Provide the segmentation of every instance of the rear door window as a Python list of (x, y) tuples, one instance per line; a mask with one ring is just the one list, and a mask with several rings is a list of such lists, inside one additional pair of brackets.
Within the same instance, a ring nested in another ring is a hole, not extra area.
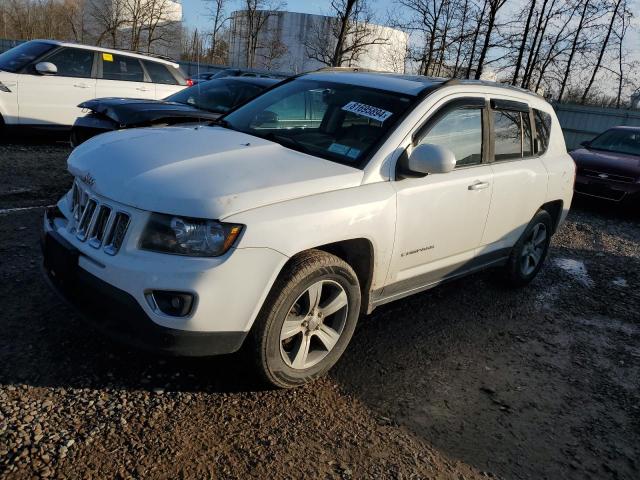
[(156, 62), (148, 61), (144, 61), (144, 65), (146, 70), (150, 77), (151, 82), (159, 84), (173, 85), (177, 85), (178, 82), (171, 72), (168, 69), (166, 65)]
[(88, 78), (92, 77), (92, 73), (94, 58), (94, 52), (90, 50), (71, 48), (63, 48), (46, 57), (44, 61), (53, 63), (57, 68), (57, 76)]
[(138, 82), (144, 82), (144, 72), (140, 61), (136, 58), (113, 54), (101, 53), (103, 69), (102, 79)]
[(532, 146), (532, 131), (528, 112), (505, 110), (493, 110), (494, 150), (494, 155), (495, 161), (499, 161), (522, 158), (531, 156), (533, 151)]

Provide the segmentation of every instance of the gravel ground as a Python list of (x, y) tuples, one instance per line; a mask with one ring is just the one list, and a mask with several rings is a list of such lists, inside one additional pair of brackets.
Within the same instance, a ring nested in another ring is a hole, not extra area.
[(361, 321), (346, 355), (326, 379), (293, 391), (263, 391), (254, 383), (244, 361), (237, 356), (203, 359), (163, 358), (123, 348), (86, 329), (80, 319), (51, 293), (41, 278), (38, 239), (42, 209), (6, 210), (50, 205), (71, 183), (64, 166), (69, 150), (64, 145), (0, 145), (0, 478), (383, 478), (528, 479), (587, 478), (640, 479), (640, 220), (637, 214), (606, 209), (596, 204), (578, 204), (556, 237), (544, 271), (527, 289), (504, 290), (486, 272), (380, 308)]

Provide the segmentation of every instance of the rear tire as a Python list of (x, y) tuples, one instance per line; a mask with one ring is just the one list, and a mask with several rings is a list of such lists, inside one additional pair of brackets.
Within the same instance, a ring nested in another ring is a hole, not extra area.
[(552, 232), (553, 225), (551, 217), (545, 210), (539, 210), (528, 225), (520, 238), (513, 248), (509, 258), (507, 264), (504, 268), (504, 278), (507, 285), (517, 287), (525, 286), (533, 280), (540, 270), (548, 253)]
[(271, 385), (282, 388), (292, 388), (313, 380), (323, 375), (338, 361), (352, 337), (360, 313), (361, 294), (357, 276), (351, 267), (338, 257), (319, 250), (310, 250), (294, 258), (279, 275), (253, 327), (249, 339), (249, 352), (255, 359), (259, 375)]

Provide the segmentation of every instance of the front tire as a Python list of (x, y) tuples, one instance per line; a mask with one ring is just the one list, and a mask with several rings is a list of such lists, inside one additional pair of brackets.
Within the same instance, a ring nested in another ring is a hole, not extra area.
[(283, 388), (296, 387), (324, 375), (339, 359), (350, 341), (359, 316), (361, 300), (360, 286), (356, 274), (348, 264), (336, 256), (317, 250), (311, 250), (296, 257), (285, 268), (276, 281), (253, 327), (249, 342), (256, 361), (259, 374), (271, 385)]
[(525, 286), (533, 280), (540, 270), (548, 253), (552, 232), (552, 219), (548, 212), (544, 210), (539, 210), (528, 225), (520, 238), (513, 248), (504, 271), (506, 281), (508, 285), (516, 287)]

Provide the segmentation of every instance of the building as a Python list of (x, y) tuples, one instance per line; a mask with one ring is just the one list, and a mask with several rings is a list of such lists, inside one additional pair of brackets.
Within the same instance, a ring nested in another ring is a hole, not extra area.
[(85, 7), (85, 26), (90, 42), (98, 44), (106, 47), (137, 50), (147, 53), (165, 55), (176, 59), (180, 57), (181, 51), (182, 19), (182, 4), (177, 0), (86, 0)]
[[(331, 27), (335, 19), (327, 16), (283, 11), (257, 11), (251, 18), (246, 11), (232, 12), (229, 33), (229, 64), (235, 67), (285, 71), (295, 73), (314, 70), (328, 65), (314, 57), (320, 57), (319, 50), (324, 50), (325, 54), (334, 50), (336, 41), (331, 35)], [(342, 66), (347, 66), (404, 73), (408, 36), (405, 32), (380, 25), (369, 24), (364, 27), (370, 39), (377, 39), (380, 44), (366, 46), (352, 58), (344, 60)], [(352, 41), (348, 36), (346, 42)]]
[(631, 95), (630, 104), (630, 108), (633, 109), (640, 109), (640, 89), (635, 92), (635, 93)]

